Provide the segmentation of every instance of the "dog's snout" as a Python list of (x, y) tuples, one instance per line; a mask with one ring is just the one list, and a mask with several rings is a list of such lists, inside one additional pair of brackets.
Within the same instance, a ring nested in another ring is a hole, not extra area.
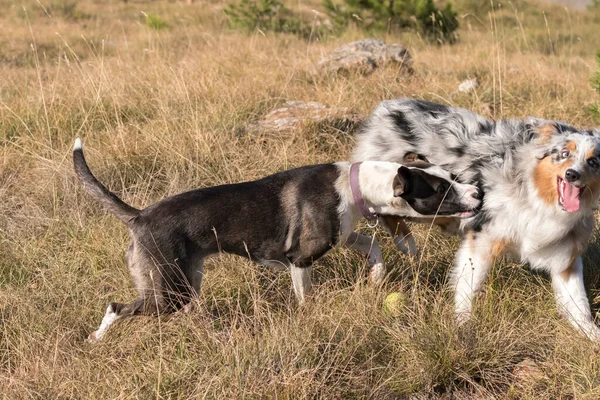
[(565, 173), (565, 180), (570, 183), (574, 182), (580, 179), (581, 176), (580, 173), (573, 169), (568, 169)]
[(482, 200), (483, 198), (483, 192), (479, 189), (475, 189), (475, 191), (471, 193), (471, 195), (474, 199), (478, 200)]

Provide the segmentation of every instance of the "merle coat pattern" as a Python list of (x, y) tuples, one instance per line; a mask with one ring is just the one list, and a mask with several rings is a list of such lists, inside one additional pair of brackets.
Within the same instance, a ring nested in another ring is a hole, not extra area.
[(600, 340), (600, 330), (594, 323), (583, 283), (581, 255), (587, 244), (594, 222), (593, 211), (597, 205), (600, 194), (600, 130), (581, 130), (564, 123), (533, 118), (492, 121), (467, 110), (413, 99), (399, 99), (381, 102), (358, 134), (354, 160), (374, 160), (402, 162), (407, 156), (423, 158), (450, 171), (461, 181), (478, 185), (484, 192), (482, 211), (475, 217), (456, 221), (454, 225), (465, 236), (451, 273), (451, 280), (455, 293), (455, 310), (460, 321), (471, 315), (472, 302), (496, 258), (507, 252), (533, 268), (550, 272), (558, 308), (575, 327), (594, 340)]

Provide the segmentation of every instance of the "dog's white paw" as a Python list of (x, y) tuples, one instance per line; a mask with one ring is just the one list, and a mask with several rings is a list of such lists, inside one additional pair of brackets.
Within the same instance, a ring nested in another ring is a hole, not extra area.
[(101, 340), (103, 335), (99, 335), (97, 331), (95, 331), (90, 333), (85, 341), (87, 343), (93, 344)]
[(386, 275), (386, 271), (385, 267), (383, 263), (376, 263), (371, 267), (370, 276), (371, 281), (375, 284), (378, 285), (382, 284), (384, 280)]

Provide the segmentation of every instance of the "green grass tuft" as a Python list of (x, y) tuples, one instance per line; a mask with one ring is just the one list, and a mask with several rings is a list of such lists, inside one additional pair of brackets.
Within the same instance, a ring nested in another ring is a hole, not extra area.
[(167, 23), (163, 20), (160, 16), (152, 14), (148, 14), (144, 13), (146, 26), (152, 29), (157, 30), (162, 30), (168, 27)]

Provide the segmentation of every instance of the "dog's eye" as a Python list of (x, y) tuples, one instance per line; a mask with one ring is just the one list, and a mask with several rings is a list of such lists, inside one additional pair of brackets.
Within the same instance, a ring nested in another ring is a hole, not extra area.
[(568, 150), (563, 150), (561, 154), (562, 159), (563, 158), (565, 158), (569, 157), (570, 153), (570, 151)]
[(588, 162), (587, 162), (590, 167), (594, 169), (598, 169), (599, 165), (600, 166), (599, 162), (595, 159), (589, 159)]
[(446, 193), (449, 187), (449, 185), (445, 183), (441, 183), (438, 187), (437, 189), (437, 193), (442, 194)]

